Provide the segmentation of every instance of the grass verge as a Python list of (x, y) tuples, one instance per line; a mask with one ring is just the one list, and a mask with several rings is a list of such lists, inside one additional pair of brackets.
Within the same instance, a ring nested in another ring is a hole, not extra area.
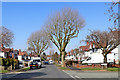
[(120, 71), (120, 68), (108, 68), (107, 71)]
[(71, 70), (69, 68), (65, 67), (60, 67), (60, 69), (65, 70)]
[(10, 71), (7, 70), (0, 70), (0, 73), (6, 73)]
[(54, 64), (58, 67), (60, 67), (62, 66), (58, 64)]
[(103, 70), (100, 68), (95, 68), (97, 67), (93, 68), (89, 67), (91, 68), (79, 68), (82, 70)]
[(30, 67), (26, 67), (28, 68), (24, 68), (22, 69), (17, 71), (17, 72), (26, 71), (30, 70)]
[(79, 68), (82, 70), (92, 70), (90, 71), (97, 70), (101, 70), (114, 71), (120, 71), (120, 68), (110, 68), (106, 69), (96, 68), (97, 67), (93, 68), (91, 67), (89, 68)]
[(71, 70), (69, 68), (65, 67), (61, 67), (61, 65), (57, 64), (55, 64), (59, 69), (64, 70)]

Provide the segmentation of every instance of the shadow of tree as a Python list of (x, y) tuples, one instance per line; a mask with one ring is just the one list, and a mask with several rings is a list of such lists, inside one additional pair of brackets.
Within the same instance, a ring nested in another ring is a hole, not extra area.
[[(37, 72), (39, 71), (35, 72), (34, 70), (38, 70), (40, 69), (35, 69), (33, 70), (28, 70), (33, 72), (27, 72), (16, 74), (18, 75), (13, 74), (5, 74), (3, 75), (1, 80), (27, 80), (25, 79), (29, 80), (31, 78), (33, 79), (31, 80), (35, 80), (34, 76), (35, 77), (40, 76), (38, 77), (46, 75), (48, 75), (42, 72)], [(42, 66), (42, 68), (45, 68), (45, 66)], [(8, 78), (11, 76), (12, 76), (14, 77)], [(12, 75), (16, 75), (14, 76)], [(8, 77), (7, 78), (7, 76), (8, 76)]]
[[(34, 78), (33, 80), (35, 80), (34, 76), (35, 77), (40, 76), (38, 77), (46, 75), (45, 73), (41, 72), (32, 72), (30, 73), (24, 73), (16, 74), (18, 75), (11, 77), (13, 78), (3, 78), (0, 80), (28, 80)], [(12, 74), (11, 73), (11, 75), (12, 75)]]

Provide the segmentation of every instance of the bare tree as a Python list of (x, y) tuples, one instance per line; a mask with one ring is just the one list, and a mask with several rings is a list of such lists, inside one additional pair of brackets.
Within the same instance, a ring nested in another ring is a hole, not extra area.
[[(110, 15), (109, 16), (109, 21), (113, 21), (115, 27), (116, 26), (120, 26), (116, 24), (118, 24), (118, 20), (120, 19), (120, 13), (118, 13), (119, 11), (118, 10), (120, 7), (120, 1), (116, 2), (112, 1), (114, 2), (108, 3), (109, 8), (107, 9), (106, 14)], [(118, 9), (116, 9), (117, 6)]]
[(77, 56), (79, 53), (79, 49), (75, 48), (77, 49), (74, 49), (74, 54), (77, 60)]
[(13, 42), (14, 36), (13, 32), (3, 26), (0, 26), (0, 46), (2, 44), (7, 47), (10, 47)]
[(45, 33), (41, 30), (39, 31), (33, 32), (28, 39), (28, 43), (27, 41), (28, 45), (28, 49), (33, 51), (35, 54), (40, 55), (41, 55), (41, 53), (45, 51), (50, 45), (50, 42), (47, 36), (45, 35), (47, 34), (43, 34)]
[(50, 39), (55, 45), (59, 50), (61, 55), (62, 55), (62, 66), (64, 66), (64, 62), (65, 50), (67, 45), (70, 41), (71, 39), (77, 37), (80, 30), (82, 28), (85, 26), (85, 20), (80, 16), (78, 11), (76, 10), (74, 10), (70, 8), (65, 8), (62, 10), (55, 13), (57, 14), (53, 14), (52, 17), (49, 17), (47, 23), (46, 21), (45, 28), (46, 32), (48, 35)]
[(107, 54), (111, 52), (111, 51), (117, 47), (118, 47), (118, 46), (120, 43), (120, 37), (117, 35), (120, 35), (120, 31), (119, 30), (114, 28), (115, 29), (110, 29), (110, 31), (101, 31), (95, 30), (97, 31), (92, 31), (90, 35), (87, 35), (86, 41), (89, 42), (93, 43), (96, 47), (97, 48), (101, 49), (102, 51), (102, 53), (104, 57), (104, 63), (107, 63)]
[(52, 60), (57, 61), (58, 61), (58, 53), (56, 51), (52, 56)]

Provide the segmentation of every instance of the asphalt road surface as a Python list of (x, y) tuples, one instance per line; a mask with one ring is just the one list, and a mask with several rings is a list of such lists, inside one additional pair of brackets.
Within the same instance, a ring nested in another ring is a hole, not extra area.
[(22, 80), (31, 80), (29, 79), (33, 80), (37, 80), (36, 79), (40, 80), (47, 79), (52, 79), (50, 80), (54, 79), (58, 79), (62, 78), (63, 79), (67, 78), (68, 79), (73, 80), (69, 75), (65, 73), (61, 70), (59, 69), (54, 65), (43, 65), (43, 68), (40, 69), (30, 70), (29, 71), (20, 73), (8, 79), (6, 78), (5, 80), (7, 79), (8, 80), (19, 80), (17, 79)]
[[(93, 74), (91, 71), (91, 73), (83, 73), (85, 72), (81, 73), (83, 72), (68, 71), (63, 71), (59, 69), (54, 65), (44, 65), (43, 68), (39, 69), (31, 70), (28, 71), (15, 74), (14, 76), (11, 74), (9, 74), (13, 76), (11, 78), (7, 78), (8, 75), (4, 75), (4, 78), (1, 80), (117, 80), (119, 79), (112, 77), (114, 78), (110, 77), (112, 78), (104, 78), (106, 77), (101, 78), (97, 78), (93, 77), (94, 78), (90, 77), (91, 78), (84, 77), (82, 76), (86, 76), (83, 74), (86, 74), (88, 77), (90, 75), (91, 76), (90, 74)], [(99, 76), (100, 74), (97, 75), (97, 73), (94, 73), (95, 74), (93, 75), (92, 76), (96, 76), (96, 75)], [(104, 72), (103, 75), (104, 77)], [(115, 75), (114, 73), (113, 75)]]

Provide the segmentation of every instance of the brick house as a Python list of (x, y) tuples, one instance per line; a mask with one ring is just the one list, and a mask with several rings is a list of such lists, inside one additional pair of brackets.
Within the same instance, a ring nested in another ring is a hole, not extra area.
[(14, 58), (14, 52), (13, 48), (5, 48), (3, 45), (3, 43), (0, 48), (0, 57), (5, 58)]

